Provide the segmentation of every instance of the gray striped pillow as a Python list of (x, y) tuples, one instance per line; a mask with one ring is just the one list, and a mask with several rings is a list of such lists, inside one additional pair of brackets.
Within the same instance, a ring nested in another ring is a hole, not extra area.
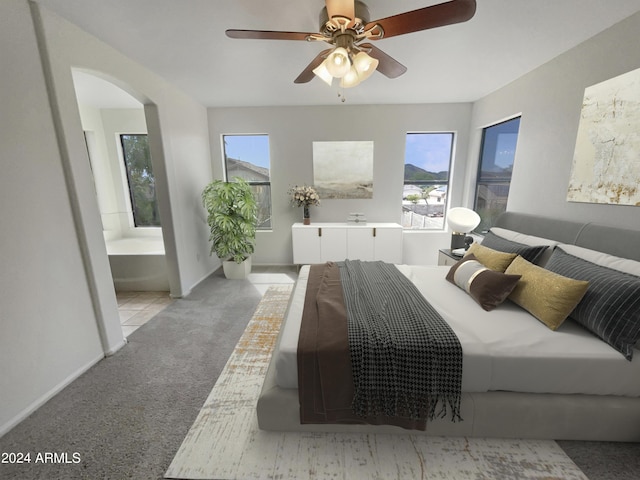
[(531, 246), (510, 240), (499, 236), (490, 230), (484, 237), (481, 244), (486, 247), (503, 252), (510, 253), (515, 253), (521, 256), (526, 260), (532, 263), (534, 263), (548, 247), (548, 245)]
[(602, 266), (598, 265), (565, 252), (561, 247), (556, 247), (545, 268), (556, 273), (576, 279), (589, 281), (589, 286), (585, 295), (570, 315), (574, 319), (624, 355), (629, 362), (633, 356), (634, 345), (640, 340), (640, 277)]

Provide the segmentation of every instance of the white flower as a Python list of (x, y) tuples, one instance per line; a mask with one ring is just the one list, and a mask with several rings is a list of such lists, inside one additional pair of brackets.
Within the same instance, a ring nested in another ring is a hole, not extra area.
[(320, 204), (320, 198), (316, 191), (313, 187), (304, 185), (306, 186), (298, 186), (292, 187), (287, 191), (291, 197), (291, 201), (293, 205), (300, 207), (301, 206), (309, 206), (313, 205), (315, 206)]

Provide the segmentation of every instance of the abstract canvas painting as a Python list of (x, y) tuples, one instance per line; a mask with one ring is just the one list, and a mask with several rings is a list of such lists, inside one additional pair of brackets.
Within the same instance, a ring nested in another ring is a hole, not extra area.
[(314, 185), (318, 192), (321, 199), (369, 199), (373, 197), (373, 161), (374, 141), (332, 141), (330, 142), (313, 142), (313, 157)]
[(567, 197), (568, 201), (640, 206), (640, 103), (640, 68), (585, 89)]

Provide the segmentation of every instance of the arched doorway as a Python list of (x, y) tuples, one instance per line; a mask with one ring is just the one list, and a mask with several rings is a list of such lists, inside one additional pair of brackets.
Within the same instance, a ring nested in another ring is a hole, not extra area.
[(169, 293), (170, 288), (164, 244), (162, 224), (155, 190), (156, 186), (144, 105), (127, 92), (97, 73), (73, 69), (73, 81), (95, 189), (96, 198), (100, 213), (103, 234), (124, 336), (128, 336), (170, 302)]

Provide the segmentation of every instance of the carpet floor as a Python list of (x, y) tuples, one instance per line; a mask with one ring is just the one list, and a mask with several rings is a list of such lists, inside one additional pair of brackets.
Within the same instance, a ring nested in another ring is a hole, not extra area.
[[(25, 480), (38, 479), (142, 479), (161, 479), (193, 424), (269, 284), (287, 282), (291, 272), (265, 272), (264, 281), (226, 281), (218, 271), (196, 287), (188, 297), (177, 300), (129, 337), (129, 343), (113, 356), (100, 362), (0, 439), (0, 453), (79, 452), (82, 461), (76, 464), (0, 464), (0, 478)], [(636, 480), (640, 478), (640, 443), (556, 442), (591, 480)]]

